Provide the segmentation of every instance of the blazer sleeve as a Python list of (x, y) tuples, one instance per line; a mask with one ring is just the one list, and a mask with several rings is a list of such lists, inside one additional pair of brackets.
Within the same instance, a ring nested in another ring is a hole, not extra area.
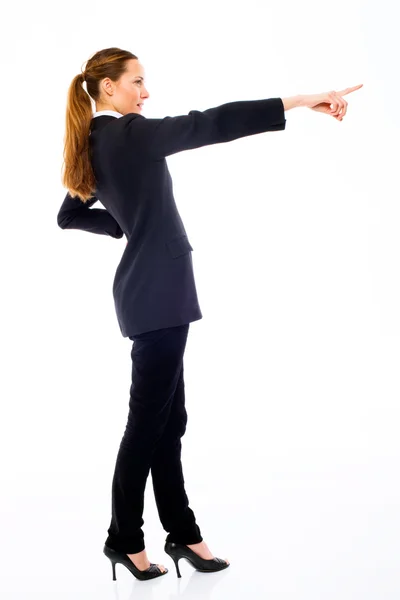
[(115, 219), (106, 209), (96, 208), (91, 208), (98, 199), (94, 197), (84, 203), (77, 197), (72, 197), (68, 192), (62, 204), (57, 216), (57, 225), (63, 229), (79, 229), (93, 233), (107, 235), (116, 238), (121, 238), (123, 235), (123, 231)]
[(231, 102), (202, 111), (192, 110), (186, 115), (172, 117), (168, 116), (161, 119), (147, 118), (141, 115), (126, 122), (132, 142), (138, 143), (141, 150), (157, 160), (182, 151), (231, 141), (244, 137), (265, 132), (285, 130), (286, 122), (283, 102), (281, 97), (267, 99)]

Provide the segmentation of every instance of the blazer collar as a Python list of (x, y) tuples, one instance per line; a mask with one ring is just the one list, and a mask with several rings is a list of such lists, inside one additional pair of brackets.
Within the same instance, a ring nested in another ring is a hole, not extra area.
[(117, 111), (108, 109), (103, 109), (105, 110), (96, 111), (93, 113), (93, 117), (96, 117), (104, 115), (109, 115), (117, 117), (121, 117), (124, 116), (123, 114)]

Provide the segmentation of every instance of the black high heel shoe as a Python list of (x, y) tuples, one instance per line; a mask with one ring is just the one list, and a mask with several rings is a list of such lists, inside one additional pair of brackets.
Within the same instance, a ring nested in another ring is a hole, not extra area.
[(127, 554), (113, 550), (106, 545), (104, 545), (103, 552), (110, 560), (112, 564), (113, 576), (113, 581), (116, 581), (116, 574), (115, 567), (116, 563), (122, 563), (138, 580), (147, 580), (155, 578), (168, 573), (168, 568), (163, 573), (155, 563), (150, 563), (150, 567), (143, 571), (138, 569), (127, 555)]
[(178, 578), (182, 577), (181, 576), (178, 563), (181, 558), (185, 559), (190, 564), (197, 570), (201, 572), (214, 572), (222, 570), (228, 567), (231, 564), (220, 558), (206, 559), (202, 558), (186, 545), (169, 542), (166, 542), (164, 549), (167, 554), (172, 558), (175, 564)]

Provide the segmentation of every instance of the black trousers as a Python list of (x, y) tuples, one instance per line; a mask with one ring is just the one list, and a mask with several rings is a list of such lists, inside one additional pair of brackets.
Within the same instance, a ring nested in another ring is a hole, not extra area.
[(185, 433), (187, 422), (185, 403), (183, 358), (190, 324), (185, 325), (147, 332), (130, 337), (133, 342), (131, 354), (132, 360), (132, 381), (130, 393), (128, 421), (118, 452), (112, 486), (112, 518), (105, 544), (116, 550), (129, 554), (140, 552), (145, 548), (143, 527), (144, 494), (148, 475), (151, 470), (155, 498), (161, 524), (168, 533), (166, 541), (184, 544), (195, 544), (203, 540), (185, 491), (181, 459), (181, 438)]

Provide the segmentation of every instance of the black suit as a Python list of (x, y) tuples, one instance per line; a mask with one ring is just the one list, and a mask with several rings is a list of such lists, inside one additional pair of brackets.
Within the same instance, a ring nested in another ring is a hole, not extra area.
[[(194, 279), (191, 246), (175, 203), (171, 177), (165, 157), (182, 151), (225, 142), (260, 133), (285, 129), (286, 122), (282, 98), (232, 102), (202, 111), (192, 110), (187, 115), (159, 118), (147, 118), (138, 113), (129, 113), (119, 118), (105, 114), (92, 119), (90, 141), (92, 160), (97, 186), (94, 199), (85, 204), (67, 194), (58, 215), (58, 224), (63, 228), (77, 228), (118, 238), (125, 234), (128, 242), (116, 271), (113, 286), (113, 293), (117, 317), (122, 335), (126, 337), (153, 330), (186, 324), (202, 318)], [(98, 198), (106, 209), (89, 209)]]
[(185, 544), (196, 544), (203, 539), (185, 491), (181, 460), (181, 438), (185, 433), (187, 421), (183, 372), (183, 359), (190, 322), (202, 319), (193, 276), (191, 247), (174, 201), (171, 178), (166, 161), (166, 156), (185, 150), (229, 141), (254, 134), (285, 129), (283, 102), (279, 97), (265, 100), (233, 102), (201, 112), (194, 110), (187, 115), (151, 120), (133, 112), (123, 116), (101, 115), (94, 118), (91, 125), (90, 145), (97, 184), (96, 196), (107, 209), (91, 209), (94, 199), (85, 205), (67, 194), (58, 216), (58, 224), (64, 228), (78, 228), (115, 237), (126, 235), (129, 241), (116, 272), (113, 289), (116, 309), (122, 335), (134, 341), (132, 349), (132, 378), (128, 419), (118, 454), (112, 486), (112, 517), (106, 541), (107, 546), (128, 554), (140, 552), (145, 548), (142, 517), (145, 487), (150, 468), (160, 521), (168, 533), (167, 541)]

